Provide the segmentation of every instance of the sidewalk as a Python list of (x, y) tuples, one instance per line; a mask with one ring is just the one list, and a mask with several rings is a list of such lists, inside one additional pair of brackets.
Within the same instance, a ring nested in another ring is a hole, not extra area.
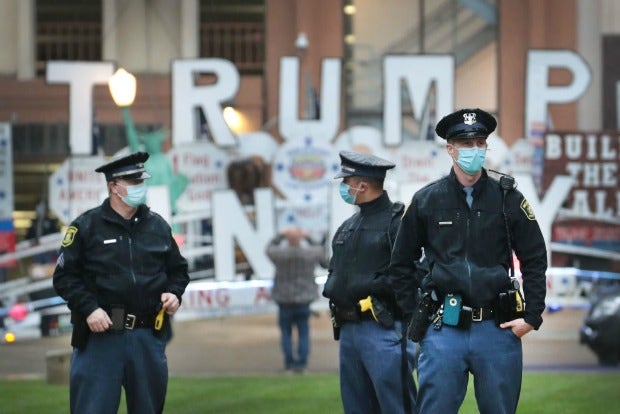
[[(167, 351), (170, 374), (174, 376), (211, 375), (268, 375), (282, 372), (283, 365), (275, 314), (239, 316), (206, 320), (174, 322), (174, 336)], [(579, 344), (579, 329), (584, 317), (584, 310), (566, 310), (544, 315), (544, 322), (540, 331), (531, 332), (523, 340), (525, 369), (598, 369), (596, 357), (586, 346)], [(69, 349), (70, 336), (44, 338), (0, 346), (0, 378), (45, 377), (45, 356), (48, 351), (59, 349)], [(326, 312), (321, 312), (318, 317), (311, 317), (311, 353), (308, 365), (308, 373), (336, 373), (338, 369), (338, 343), (333, 340), (330, 318)]]

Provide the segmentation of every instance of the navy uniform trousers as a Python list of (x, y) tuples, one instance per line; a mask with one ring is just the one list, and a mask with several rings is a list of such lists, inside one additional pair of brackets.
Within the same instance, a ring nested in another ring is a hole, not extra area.
[(402, 334), (402, 326), (400, 321), (396, 321), (394, 327), (386, 328), (371, 319), (357, 323), (346, 323), (341, 326), (339, 345), (339, 360), (341, 396), (345, 414), (405, 413), (402, 390), (405, 379), (413, 414), (415, 411), (415, 388), (413, 384), (413, 372), (415, 360), (415, 344), (407, 339), (406, 357), (411, 377), (406, 379), (401, 377), (402, 352), (401, 346)]
[(473, 322), (470, 329), (465, 330), (445, 325), (437, 332), (431, 324), (420, 344), (420, 354), (418, 362), (418, 409), (420, 414), (457, 414), (466, 394), (470, 373), (473, 374), (475, 395), (480, 414), (515, 414), (521, 389), (522, 375), (522, 342), (511, 330), (498, 328), (493, 320), (486, 320), (481, 322)]
[(132, 330), (125, 330), (121, 333), (91, 333), (85, 348), (81, 350), (74, 348), (71, 364), (70, 379), (70, 399), (71, 413), (80, 414), (116, 414), (120, 405), (121, 387), (125, 388), (127, 411), (131, 414), (148, 414), (161, 413), (164, 407), (168, 378), (167, 360), (165, 355), (166, 339), (154, 336), (152, 328), (137, 328)]

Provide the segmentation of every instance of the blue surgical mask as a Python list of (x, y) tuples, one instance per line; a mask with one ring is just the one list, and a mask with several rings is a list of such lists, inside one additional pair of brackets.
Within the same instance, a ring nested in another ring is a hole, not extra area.
[(147, 187), (144, 182), (136, 185), (128, 186), (124, 186), (127, 191), (127, 196), (121, 198), (124, 203), (131, 207), (135, 208), (146, 202)]
[(459, 155), (456, 161), (460, 168), (466, 173), (470, 175), (474, 175), (478, 173), (481, 169), (485, 161), (486, 149), (482, 148), (475, 147), (473, 148), (458, 148)]
[(350, 204), (355, 204), (356, 199), (356, 195), (351, 195), (348, 191), (352, 188), (347, 184), (341, 181), (340, 185), (339, 190), (341, 198), (347, 203)]

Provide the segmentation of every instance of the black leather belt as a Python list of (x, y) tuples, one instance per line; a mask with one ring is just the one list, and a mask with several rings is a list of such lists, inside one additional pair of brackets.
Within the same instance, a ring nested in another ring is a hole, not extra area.
[(137, 328), (154, 328), (155, 315), (144, 315), (126, 314), (125, 319), (124, 328), (130, 330)]
[(480, 322), (484, 320), (490, 320), (495, 318), (495, 313), (493, 309), (491, 308), (476, 308), (474, 307), (470, 309), (472, 310), (471, 314), (471, 320), (474, 322)]
[(355, 308), (348, 308), (344, 309), (335, 307), (336, 308), (332, 308), (333, 315), (340, 324), (348, 322), (358, 322), (368, 320), (374, 320), (371, 312), (361, 312)]

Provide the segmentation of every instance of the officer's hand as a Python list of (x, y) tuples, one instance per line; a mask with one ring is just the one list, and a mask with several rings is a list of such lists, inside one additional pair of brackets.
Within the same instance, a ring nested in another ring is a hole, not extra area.
[(176, 295), (168, 292), (161, 293), (161, 299), (162, 307), (168, 315), (173, 315), (178, 309), (180, 305), (179, 301)]
[(90, 314), (86, 319), (86, 321), (91, 331), (97, 333), (103, 332), (112, 326), (112, 322), (110, 318), (106, 312), (102, 308), (98, 308)]
[(519, 338), (523, 337), (525, 335), (535, 328), (526, 322), (525, 322), (523, 318), (519, 318), (511, 321), (500, 324), (500, 328), (510, 328), (515, 335)]

